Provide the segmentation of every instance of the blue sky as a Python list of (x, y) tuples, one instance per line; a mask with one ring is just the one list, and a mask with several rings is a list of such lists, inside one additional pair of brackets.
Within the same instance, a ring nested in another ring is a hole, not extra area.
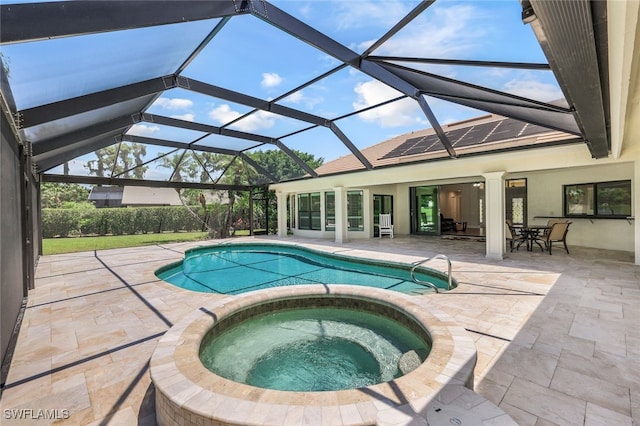
[[(215, 25), (217, 20), (199, 22), (3, 46), (2, 51), (10, 66), (10, 83), (20, 109), (172, 73)], [(438, 0), (376, 51), (373, 55), (540, 63), (546, 60), (529, 26), (522, 23), (519, 0), (485, 1), (454, 1)], [(223, 29), (188, 66), (181, 75), (257, 97), (271, 100), (339, 65), (339, 61), (249, 15), (233, 17)], [(272, 1), (272, 3), (358, 53), (362, 52), (416, 6), (417, 1), (292, 1)], [(276, 103), (329, 118), (339, 117), (374, 104), (397, 97), (400, 93), (355, 69), (348, 67)], [(419, 66), (406, 64), (436, 74), (543, 101), (559, 100), (562, 94), (551, 71), (538, 71), (440, 65)], [(400, 134), (431, 127), (415, 101), (403, 100), (335, 122), (357, 147), (364, 148)], [(328, 161), (350, 152), (326, 127), (284, 138), (310, 124), (265, 112), (258, 112), (232, 125), (233, 129), (278, 138), (288, 147), (311, 153)], [(220, 126), (251, 110), (247, 107), (182, 89), (172, 89), (164, 93), (150, 109), (150, 113)], [(196, 132), (180, 131), (151, 123), (142, 123), (131, 128), (131, 134), (189, 142), (201, 135)], [(445, 124), (485, 113), (435, 99), (427, 98), (440, 123)], [(212, 136), (205, 144), (234, 149), (245, 149), (254, 146), (252, 142)], [(87, 174), (80, 168), (93, 155), (87, 155), (72, 163), (72, 173)], [(149, 147), (147, 158), (169, 149)]]

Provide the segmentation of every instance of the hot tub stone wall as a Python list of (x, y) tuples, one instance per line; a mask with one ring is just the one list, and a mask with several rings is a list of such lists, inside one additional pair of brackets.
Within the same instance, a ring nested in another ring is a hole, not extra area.
[[(151, 377), (156, 389), (156, 417), (159, 425), (278, 425), (298, 424), (367, 425), (427, 424), (428, 416), (449, 416), (446, 420), (452, 422), (466, 420), (463, 424), (477, 424), (516, 425), (507, 414), (472, 390), (476, 351), (475, 344), (466, 331), (445, 314), (430, 309), (425, 299), (412, 297), (389, 291), (356, 286), (336, 285), (322, 286), (306, 285), (263, 290), (219, 300), (197, 310), (172, 327), (159, 342), (150, 362)], [(289, 307), (307, 299), (328, 298), (350, 299), (357, 305), (385, 306), (393, 317), (397, 315), (428, 334), (433, 345), (428, 358), (412, 372), (395, 380), (358, 389), (322, 392), (289, 392), (258, 388), (224, 379), (207, 370), (199, 360), (199, 350), (202, 340), (215, 325), (238, 313), (238, 318), (249, 314), (254, 307), (264, 305)]]

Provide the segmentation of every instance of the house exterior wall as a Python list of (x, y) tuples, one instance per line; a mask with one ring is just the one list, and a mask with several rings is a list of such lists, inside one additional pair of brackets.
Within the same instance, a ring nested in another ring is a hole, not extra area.
[[(634, 167), (633, 163), (619, 163), (594, 167), (580, 167), (569, 169), (538, 172), (527, 175), (528, 205), (528, 222), (543, 224), (548, 220), (542, 216), (561, 216), (563, 212), (563, 185), (569, 184), (598, 182), (622, 180), (633, 180)], [(634, 221), (629, 221), (622, 219), (590, 219), (573, 217), (569, 219), (571, 223), (567, 237), (567, 244), (588, 247), (627, 251), (634, 252)]]
[[(367, 204), (372, 213), (373, 194), (388, 194), (394, 196), (394, 232), (397, 236), (410, 234), (409, 188), (413, 186), (432, 185), (449, 185), (484, 181), (483, 174), (495, 172), (505, 172), (504, 179), (527, 178), (528, 223), (546, 223), (547, 218), (541, 216), (561, 216), (563, 212), (563, 185), (567, 184), (600, 182), (618, 180), (632, 180), (632, 199), (637, 200), (640, 195), (640, 190), (634, 178), (637, 151), (631, 150), (620, 159), (592, 159), (584, 144), (562, 146), (481, 156), (393, 167), (277, 184), (271, 186), (276, 192), (293, 193), (323, 190), (331, 191), (333, 187), (342, 186), (348, 189), (368, 189), (370, 198)], [(577, 218), (572, 220), (567, 244), (581, 246), (634, 252), (637, 245), (634, 235), (635, 221), (622, 219), (590, 219)], [(300, 232), (294, 229), (294, 234), (306, 237), (331, 238), (333, 233), (310, 231)], [(349, 232), (348, 238), (369, 238), (369, 232), (360, 233)], [(369, 216), (370, 230), (374, 227)], [(478, 203), (476, 198), (469, 203)]]

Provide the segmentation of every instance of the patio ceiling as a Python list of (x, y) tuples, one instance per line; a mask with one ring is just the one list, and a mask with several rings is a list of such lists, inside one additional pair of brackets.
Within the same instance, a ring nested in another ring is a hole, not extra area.
[[(349, 120), (401, 102), (413, 102), (421, 113), (423, 121), (433, 128), (450, 160), (458, 155), (446, 135), (433, 105), (443, 101), (480, 111), (485, 111), (581, 137), (595, 159), (607, 157), (610, 151), (607, 73), (606, 14), (604, 2), (523, 0), (522, 14), (512, 18), (530, 25), (548, 62), (471, 59), (451, 57), (391, 56), (394, 37), (423, 18), (433, 18), (434, 1), (412, 2), (412, 8), (381, 33), (362, 35), (368, 43), (339, 42), (340, 34), (316, 28), (281, 8), (291, 7), (292, 2), (269, 2), (261, 0), (195, 1), (74, 1), (4, 4), (0, 6), (2, 59), (2, 106), (12, 114), (17, 134), (31, 149), (32, 161), (45, 180), (90, 183), (212, 188), (230, 188), (221, 177), (232, 162), (241, 161), (253, 170), (249, 185), (272, 183), (283, 179), (252, 159), (251, 152), (272, 148), (283, 151), (298, 166), (297, 176), (316, 177), (316, 172), (297, 153), (307, 151), (304, 144), (288, 141), (307, 140), (320, 133), (323, 141), (333, 140), (348, 154), (353, 154), (366, 170), (374, 167), (360, 150), (376, 140), (353, 140)], [(559, 102), (539, 100), (450, 76), (452, 67), (552, 72), (564, 99)], [(320, 85), (328, 91), (326, 98), (344, 99), (344, 86), (329, 84), (355, 74), (382, 85), (392, 94), (365, 105), (345, 101), (342, 109), (303, 108), (291, 100)], [(262, 50), (304, 70), (286, 88), (268, 96), (230, 79), (251, 67), (258, 68)], [(134, 144), (148, 147), (149, 154), (135, 165), (123, 164), (119, 170), (92, 176), (73, 174), (61, 177), (60, 166), (78, 158), (87, 163), (95, 151), (117, 145), (118, 153)], [(227, 167), (215, 175), (199, 160), (208, 177), (187, 182), (174, 179), (179, 165), (162, 160), (172, 154), (181, 161), (187, 153), (212, 153), (227, 158)], [(174, 100), (184, 100), (189, 96), (233, 110), (234, 114), (218, 115), (216, 121), (191, 114), (173, 115), (158, 106)], [(167, 169), (165, 174), (134, 179), (128, 173), (136, 167), (148, 167), (161, 163)], [(245, 34), (232, 24), (251, 18), (261, 39), (239, 40)], [(288, 126), (251, 130), (248, 122), (275, 119)], [(287, 56), (287, 43), (303, 43), (308, 51), (304, 57)], [(322, 2), (324, 8), (346, 6), (341, 2)], [(141, 132), (153, 128), (156, 134)]]

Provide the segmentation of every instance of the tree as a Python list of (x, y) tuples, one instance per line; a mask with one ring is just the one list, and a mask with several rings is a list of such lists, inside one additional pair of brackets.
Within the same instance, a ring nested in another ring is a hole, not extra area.
[(143, 166), (144, 161), (143, 158), (146, 153), (146, 146), (138, 143), (121, 143), (118, 152), (118, 163), (114, 171), (114, 175), (119, 175), (124, 178), (130, 178), (143, 179), (148, 166)]
[(191, 152), (183, 151), (181, 152), (177, 152), (172, 155), (167, 155), (162, 157), (160, 165), (162, 167), (167, 168), (172, 170), (172, 174), (170, 180), (174, 182), (178, 182), (193, 181), (199, 176), (200, 166), (193, 156)]
[(89, 189), (79, 184), (59, 183), (43, 182), (41, 185), (41, 202), (43, 208), (60, 208), (71, 203), (75, 204), (88, 203)]
[[(272, 175), (280, 180), (288, 179), (303, 176), (306, 172), (292, 158), (283, 151), (276, 149), (275, 150), (259, 151), (255, 151), (247, 155)], [(296, 155), (311, 168), (314, 169), (323, 164), (324, 160), (322, 157), (316, 159), (314, 155), (299, 151), (293, 150)]]
[[(207, 153), (207, 155), (201, 154), (198, 158), (201, 166), (207, 169), (211, 175), (224, 171), (224, 175), (220, 179), (221, 183), (232, 185), (247, 185), (259, 183), (256, 177), (260, 173), (250, 165), (237, 156), (232, 162), (230, 157), (226, 155), (213, 154)], [(278, 149), (261, 151), (251, 153), (247, 155), (270, 174), (279, 179), (287, 179), (303, 175), (305, 171), (290, 157), (284, 152)], [(215, 222), (219, 224), (219, 229), (216, 229), (217, 237), (222, 238), (228, 237), (229, 229), (241, 218), (243, 223), (248, 223), (248, 213), (251, 194), (247, 191), (227, 190), (228, 203), (224, 216)], [(312, 154), (297, 151), (293, 152), (312, 168), (316, 168), (323, 164), (323, 158), (316, 159)], [(255, 205), (254, 214), (259, 217), (265, 214), (262, 205)], [(202, 169), (201, 181), (208, 180), (208, 174)]]
[(121, 143), (97, 150), (94, 153), (98, 159), (88, 161), (85, 166), (89, 170), (89, 174), (101, 177), (111, 177), (111, 175), (127, 178), (132, 178), (143, 179), (148, 166), (143, 166), (146, 153), (146, 145), (135, 143)]
[(89, 174), (101, 177), (105, 177), (108, 175), (110, 176), (112, 170), (116, 159), (116, 146), (114, 145), (101, 149), (97, 150), (93, 153), (96, 155), (97, 159), (88, 161), (85, 166), (89, 170)]

